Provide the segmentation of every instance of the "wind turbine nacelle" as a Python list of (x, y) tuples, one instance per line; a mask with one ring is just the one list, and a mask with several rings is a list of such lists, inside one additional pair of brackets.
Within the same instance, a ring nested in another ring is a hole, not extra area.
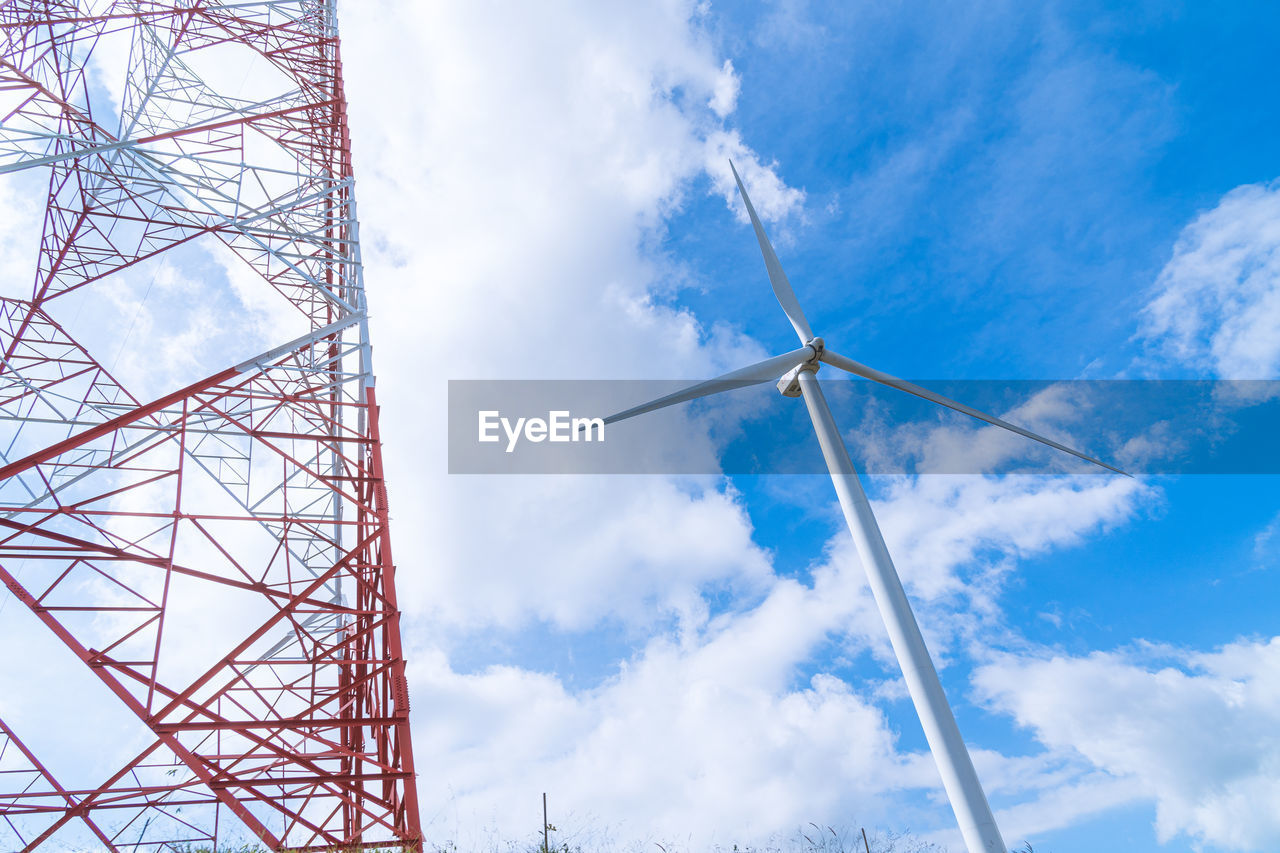
[(813, 370), (813, 367), (808, 363), (804, 363), (790, 370), (779, 379), (777, 383), (777, 389), (784, 397), (802, 397), (802, 392), (798, 377), (801, 371), (805, 369)]

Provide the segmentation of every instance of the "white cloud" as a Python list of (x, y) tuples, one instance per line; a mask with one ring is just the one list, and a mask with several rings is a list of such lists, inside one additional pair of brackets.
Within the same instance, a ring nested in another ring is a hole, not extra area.
[(763, 353), (734, 329), (709, 329), (665, 300), (689, 275), (651, 248), (663, 222), (707, 171), (712, 151), (739, 155), (774, 218), (796, 210), (802, 196), (780, 182), (726, 124), (737, 85), (732, 67), (704, 34), (701, 7), (674, 1), (640, 7), (571, 3), (547, 6), (451, 4), (428, 10), (384, 2), (343, 20), (366, 274), (399, 560), (406, 604), (433, 625), (513, 628), (537, 620), (578, 630), (614, 618), (632, 626), (693, 612), (708, 584), (757, 592), (772, 572), (751, 539), (749, 521), (733, 498), (715, 489), (634, 478), (470, 478), (445, 476), (445, 393), (447, 378), (652, 378), (707, 375)]
[(755, 29), (754, 38), (759, 46), (769, 48), (781, 44), (794, 48), (799, 48), (818, 43), (826, 36), (826, 27), (816, 22), (814, 13), (809, 7), (808, 0), (776, 0)]
[[(1085, 539), (1126, 523), (1160, 494), (1132, 479), (1091, 477), (1035, 477), (925, 476), (914, 478), (882, 478), (872, 505), (899, 574), (912, 601), (928, 646), (940, 670), (967, 644), (1008, 631), (998, 601), (1020, 559), (1081, 544)], [(827, 544), (826, 562), (815, 568), (812, 606), (793, 620), (842, 637), (852, 653), (868, 647), (897, 681), (897, 665), (865, 581), (851, 538), (842, 528)]]
[(16, 175), (0, 182), (0, 296), (30, 300), (35, 276), (35, 263), (39, 248), (45, 190), (40, 181), (31, 179), (37, 176)]
[[(1051, 549), (1075, 547), (1088, 537), (1115, 529), (1162, 499), (1160, 490), (1137, 479), (1095, 474), (1065, 476), (943, 474), (939, 475), (874, 477), (876, 514), (907, 590), (927, 606), (954, 607), (961, 602), (960, 613), (948, 613), (947, 622), (960, 627), (968, 617), (999, 618), (997, 601), (1005, 579), (1018, 560), (1039, 555)], [(921, 471), (994, 471), (1030, 453), (1050, 472), (1058, 461), (1076, 462), (1075, 458), (999, 429), (963, 417), (891, 428), (875, 419), (846, 435), (846, 440), (869, 458), (872, 470), (906, 470), (905, 460), (918, 459)], [(1068, 382), (1048, 386), (1010, 410), (996, 413), (1013, 423), (1076, 445), (1069, 431), (1090, 401)], [(852, 545), (837, 536), (831, 547), (852, 559)]]
[(1271, 850), (1280, 845), (1280, 814), (1274, 809), (1280, 795), (1280, 640), (1242, 640), (1210, 653), (1188, 653), (1148, 647), (1126, 652), (1097, 652), (1085, 657), (1004, 657), (980, 669), (975, 680), (986, 699), (1027, 727), (1052, 751), (1078, 754), (1112, 777), (1137, 784), (1143, 795), (1157, 802), (1156, 830), (1162, 842), (1182, 833), (1197, 841), (1237, 850)]
[[(345, 20), (345, 50), (359, 60), (347, 63), (367, 274), (380, 376), (389, 384), (397, 382), (396, 364), (430, 363), (439, 376), (671, 376), (703, 371), (716, 354), (699, 349), (706, 333), (693, 318), (652, 298), (684, 275), (646, 247), (666, 215), (677, 207), (714, 154), (726, 176), (723, 153), (739, 153), (758, 178), (770, 218), (793, 212), (801, 197), (754, 163), (755, 157), (707, 104), (726, 88), (729, 70), (701, 32), (697, 10), (682, 2), (639, 8), (573, 4), (557, 7), (457, 4), (420, 13), (395, 7)], [(392, 34), (376, 23), (390, 16), (403, 22)], [(494, 15), (503, 16), (504, 27), (490, 27)]]
[[(903, 698), (879, 617), (846, 531), (838, 531), (813, 572), (813, 586), (772, 576), (760, 562), (760, 602), (718, 614), (686, 613), (678, 632), (658, 632), (599, 686), (574, 692), (560, 676), (505, 665), (469, 674), (454, 669), (443, 652), (424, 647), (412, 655), (414, 696), (431, 698), (415, 719), (421, 763), (439, 770), (423, 783), (423, 803), (429, 812), (450, 801), (434, 831), (460, 840), (486, 826), (514, 838), (522, 831), (521, 812), (544, 789), (573, 817), (560, 825), (579, 827), (608, 821), (611, 841), (691, 839), (688, 849), (704, 849), (711, 841), (756, 840), (787, 832), (809, 820), (839, 822), (854, 816), (872, 826), (946, 826), (950, 821), (929, 754), (900, 751), (877, 700)], [(992, 607), (966, 618), (972, 602), (996, 596), (1006, 573), (980, 570), (988, 556), (1006, 570), (1008, 559), (1070, 544), (1130, 516), (1151, 494), (1128, 479), (925, 477), (893, 484), (875, 504), (892, 551), (919, 608), (931, 648), (948, 656), (957, 634), (971, 634), (975, 619), (1000, 622)], [(1025, 801), (1008, 812), (1010, 831), (1028, 835), (1136, 796), (1130, 784), (1059, 758), (1011, 758), (980, 748), (974, 758), (994, 795)], [(887, 682), (853, 687), (822, 673), (807, 684), (794, 685), (797, 675), (833, 637), (851, 657), (871, 647), (890, 674)], [(474, 594), (460, 585), (444, 594), (478, 598), (524, 596), (545, 607), (534, 580), (480, 566)], [(663, 578), (653, 590), (685, 590), (696, 603), (699, 577), (680, 579), (681, 560), (663, 564), (642, 530), (626, 542), (657, 565), (631, 571)], [(626, 599), (643, 600), (648, 579), (611, 576)], [(1077, 794), (1074, 807), (1045, 805), (1066, 790)], [(566, 596), (588, 604), (584, 612), (599, 612), (589, 595), (569, 589)], [(664, 485), (644, 500), (670, 508)], [(710, 534), (709, 523), (686, 527), (691, 539)], [(682, 565), (688, 572), (715, 561), (700, 557)], [(523, 542), (544, 548), (535, 535), (515, 529)], [(657, 549), (694, 547), (689, 540), (675, 539)], [(583, 547), (602, 554), (587, 529)], [(562, 528), (546, 531), (548, 541), (562, 539)], [(531, 553), (530, 565), (546, 565), (544, 558)], [(621, 822), (640, 813), (644, 824)], [(821, 499), (835, 505), (822, 482)], [(582, 518), (570, 505), (565, 518)], [(944, 830), (934, 840), (955, 840)]]
[[(417, 756), (424, 815), (441, 814), (428, 833), (465, 839), (495, 826), (504, 838), (520, 837), (543, 789), (552, 793), (553, 819), (567, 810), (611, 823), (631, 817), (616, 838), (677, 838), (743, 829), (743, 838), (794, 825), (885, 782), (867, 767), (907, 765), (919, 785), (917, 761), (896, 756), (882, 714), (835, 679), (823, 676), (799, 691), (789, 683), (824, 629), (794, 621), (815, 598), (795, 582), (777, 580), (736, 494), (706, 482), (643, 477), (447, 477), (444, 472), (446, 378), (560, 378), (705, 376), (763, 356), (760, 346), (731, 328), (708, 328), (666, 301), (690, 276), (652, 248), (665, 220), (705, 175), (738, 210), (725, 157), (732, 155), (769, 220), (796, 213), (804, 196), (781, 181), (728, 125), (739, 85), (731, 62), (716, 53), (691, 2), (606, 7), (586, 2), (544, 6), (452, 4), (421, 13), (383, 3), (343, 21), (366, 265), (402, 600), (407, 610)], [(469, 643), (517, 643), (532, 623), (640, 650), (636, 658), (605, 667), (616, 674), (592, 688), (573, 693), (557, 675), (503, 665), (468, 675), (450, 660)], [(724, 593), (729, 612), (713, 616), (708, 598)]]
[[(480, 833), (491, 820), (510, 838), (537, 822), (537, 793), (553, 790), (553, 806), (612, 822), (623, 814), (650, 816), (624, 835), (708, 839), (733, 827), (752, 839), (831, 814), (904, 825), (917, 813), (888, 792), (937, 789), (929, 756), (898, 751), (886, 718), (870, 699), (892, 694), (892, 686), (859, 690), (821, 673), (796, 687), (797, 672), (832, 635), (856, 653), (872, 645), (884, 659), (883, 631), (845, 531), (833, 536), (809, 586), (775, 576), (737, 495), (701, 481), (676, 483), (656, 478), (470, 478), (445, 475), (445, 380), (468, 377), (596, 377), (705, 375), (764, 354), (734, 328), (709, 328), (665, 300), (689, 275), (652, 249), (666, 218), (705, 177), (744, 222), (725, 159), (732, 155), (765, 219), (798, 216), (804, 197), (729, 124), (738, 93), (737, 74), (701, 29), (705, 7), (671, 0), (656, 4), (370, 4), (344, 17), (344, 48), (395, 537), (411, 671), (423, 812), (429, 817), (451, 799), (460, 823), (442, 834)], [(995, 480), (925, 478), (890, 484), (875, 506), (909, 589), (933, 616), (925, 628), (946, 652), (957, 598), (988, 616), (1011, 558), (1067, 545), (1128, 519), (1149, 493), (1129, 480)], [(570, 632), (613, 627), (641, 650), (600, 685), (574, 693), (557, 675), (504, 665), (468, 674), (449, 658), (459, 644), (489, 632), (514, 642), (531, 622)], [(1033, 789), (1056, 771), (979, 752), (1000, 789)], [(271, 314), (270, 300), (255, 300), (228, 269), (235, 294), (260, 318)], [(713, 615), (707, 599), (726, 589), (732, 605)], [(817, 494), (832, 513), (835, 504), (824, 481)]]
[(1280, 183), (1239, 186), (1224, 196), (1215, 208), (1200, 215), (1181, 232), (1171, 259), (1161, 273), (1143, 315), (1142, 337), (1153, 355), (1216, 377), (1232, 379), (1256, 378), (1269, 379), (1280, 375), (1280, 338), (1274, 332), (1280, 325)]
[[(656, 476), (625, 481), (596, 477), (458, 477), (448, 487), (448, 502), (433, 506), (434, 517), (423, 526), (441, 535), (430, 552), (430, 562), (403, 581), (403, 602), (426, 618), (425, 625), (473, 631), (492, 626), (514, 631), (537, 619), (567, 630), (586, 630), (612, 618), (635, 628), (674, 616), (697, 623), (702, 620), (702, 591), (722, 584), (738, 595), (755, 595), (774, 577), (765, 554), (750, 540), (750, 521), (734, 496), (700, 484), (683, 487)], [(414, 528), (399, 534), (397, 539), (415, 550)], [(394, 523), (414, 516), (397, 510)]]
[(535, 813), (540, 791), (549, 791), (553, 823), (569, 831), (607, 828), (612, 844), (656, 841), (690, 850), (708, 849), (711, 844), (762, 838), (829, 815), (847, 815), (871, 822), (889, 819), (883, 791), (934, 786), (936, 774), (926, 756), (899, 753), (882, 712), (840, 680), (820, 674), (800, 688), (787, 689), (787, 652), (775, 651), (770, 643), (745, 643), (740, 631), (722, 630), (683, 645), (657, 640), (615, 677), (594, 690), (571, 695), (555, 677), (504, 666), (469, 675), (454, 672), (441, 655), (419, 655), (410, 672), (419, 694), (433, 696), (433, 708), (415, 721), (418, 753), (425, 765), (441, 768), (420, 778), (424, 803), (450, 803), (427, 831), (430, 838), (454, 837), (463, 848), (482, 828), (491, 825), (510, 838), (533, 825), (523, 816)]
[(1260, 568), (1274, 568), (1280, 560), (1280, 530), (1280, 512), (1253, 538), (1253, 555), (1256, 566)]
[(734, 111), (740, 88), (739, 80), (734, 72), (732, 60), (726, 59), (722, 67), (721, 72), (716, 81), (713, 95), (709, 102), (711, 108), (721, 119), (725, 118)]
[(727, 204), (740, 222), (747, 223), (749, 219), (745, 206), (741, 200), (729, 166), (730, 159), (746, 186), (754, 207), (763, 219), (780, 219), (801, 206), (805, 197), (802, 191), (787, 186), (776, 173), (777, 163), (766, 165), (745, 144), (737, 130), (718, 130), (709, 135), (705, 147), (705, 169), (713, 179), (715, 190), (725, 198)]
[[(1080, 772), (1076, 767), (1072, 773), (1045, 772), (1042, 762), (1035, 762), (1035, 769), (1041, 772), (1035, 779), (1039, 789), (1033, 799), (1000, 810), (998, 818), (1006, 843), (1017, 844), (1024, 839), (1076, 824), (1104, 812), (1135, 803), (1143, 798), (1142, 786), (1130, 778), (1116, 778), (1102, 772)], [(983, 779), (992, 777), (984, 772)]]
[(919, 596), (945, 601), (960, 592), (966, 600), (965, 610), (994, 615), (1001, 580), (1012, 561), (1079, 544), (1087, 537), (1108, 530), (1132, 519), (1142, 506), (1154, 499), (1156, 492), (1135, 480), (1117, 477), (972, 477), (928, 476), (895, 483), (887, 492), (883, 507), (876, 507), (891, 550), (903, 566), (904, 583)]

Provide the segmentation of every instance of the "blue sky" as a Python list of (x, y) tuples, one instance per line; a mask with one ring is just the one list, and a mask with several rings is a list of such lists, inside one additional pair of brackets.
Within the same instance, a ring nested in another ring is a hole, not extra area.
[[(553, 4), (537, 19), (440, 7), (417, 20), (434, 31), (413, 70), (423, 82), (419, 205), (453, 247), (435, 260), (462, 311), (431, 326), (446, 341), (485, 340), (459, 361), (439, 342), (447, 378), (697, 378), (794, 346), (722, 163), (731, 154), (743, 170), (809, 318), (834, 347), (897, 375), (925, 379), (1275, 378), (1276, 170), (1268, 145), (1280, 114), (1264, 75), (1279, 16), (1263, 5), (794, 4), (667, 4), (643, 10)], [(911, 830), (956, 848), (951, 820), (823, 477), (592, 481), (455, 477), (443, 487), (464, 510), (442, 512), (465, 541), (444, 548), (422, 583), (423, 643), (438, 656), (419, 668), (419, 695), (443, 691), (420, 725), (426, 753), (439, 763), (440, 828), (463, 832), (478, 819), (519, 832), (518, 804), (546, 787), (565, 819), (632, 839), (758, 840), (812, 822)], [(1274, 621), (1278, 515), (1272, 476), (1154, 478), (872, 478), (868, 484), (1010, 844), (1030, 840), (1038, 849), (1267, 850), (1280, 844), (1272, 806), (1279, 769), (1270, 734), (1277, 669)], [(381, 72), (351, 70), (357, 155), (396, 141), (361, 98)], [(485, 733), (448, 728), (450, 698), (489, 714)], [(373, 43), (376, 27), (355, 23), (347, 45)], [(388, 434), (394, 460), (410, 435)]]
[[(411, 687), (422, 807), (428, 838), (469, 849), (534, 840), (544, 790), (563, 840), (595, 849), (701, 849), (792, 838), (810, 822), (883, 834), (904, 831), (959, 851), (959, 837), (827, 480), (818, 476), (452, 476), (447, 473), (446, 384), (449, 379), (700, 379), (794, 347), (727, 169), (737, 163), (814, 328), (845, 355), (911, 380), (1180, 378), (1277, 379), (1280, 365), (1280, 171), (1273, 154), (1280, 116), (1271, 68), (1280, 14), (1268, 4), (654, 2), (372, 3), (342, 7), (343, 47)], [(1280, 587), (1280, 508), (1274, 476), (998, 477), (867, 477), (867, 486), (1008, 843), (1048, 851), (1280, 850), (1280, 642), (1273, 613)], [(274, 344), (281, 307), (221, 257), (196, 248), (65, 310), (74, 329), (129, 328), (111, 366), (135, 389), (165, 389), (196, 378), (202, 364)], [(36, 236), (21, 186), (0, 183), (0, 267), (9, 294), (25, 295)], [(1070, 398), (1043, 394), (999, 415), (1068, 438), (1076, 422)], [(926, 453), (962, 450), (999, 462), (979, 431), (942, 419), (913, 433)], [(1178, 437), (1154, 433), (1133, 438), (1162, 448)], [(111, 90), (104, 50), (97, 85)]]
[[(352, 117), (363, 188), (399, 178), (421, 193), (381, 212), (364, 203), (371, 272), (404, 289), (430, 246), (435, 296), (420, 295), (431, 342), (404, 342), (407, 315), (374, 319), (389, 411), (411, 394), (395, 361), (417, 358), (446, 378), (700, 378), (794, 346), (723, 163), (738, 162), (815, 329), (844, 353), (897, 375), (921, 379), (1276, 378), (1279, 211), (1271, 146), (1280, 118), (1265, 70), (1280, 16), (1263, 5), (962, 4), (666, 3), (635, 10), (564, 3), (526, 14), (443, 4), (413, 19), (424, 56), (351, 66)], [(423, 791), (439, 832), (464, 836), (487, 824), (518, 837), (530, 824), (519, 810), (545, 788), (563, 827), (626, 841), (746, 842), (790, 835), (808, 822), (914, 832), (958, 850), (947, 807), (824, 477), (548, 478), (453, 477), (433, 496), (396, 491), (400, 516), (428, 516), (425, 575), (405, 580), (416, 614), (419, 747), (439, 774)], [(1274, 696), (1280, 673), (1274, 622), (1280, 518), (1274, 476), (935, 478), (870, 478), (867, 484), (1010, 845), (1031, 841), (1038, 850), (1274, 850), (1279, 844)], [(405, 470), (439, 470), (441, 452), (412, 442), (414, 416), (388, 432), (388, 456)], [(1021, 409), (1024, 423), (1069, 430), (1070, 411), (1041, 402)], [(375, 19), (348, 23), (348, 54), (379, 43)], [(379, 93), (398, 69), (417, 82)], [(403, 126), (385, 117), (391, 103), (414, 114)], [(424, 231), (404, 233), (415, 210)]]

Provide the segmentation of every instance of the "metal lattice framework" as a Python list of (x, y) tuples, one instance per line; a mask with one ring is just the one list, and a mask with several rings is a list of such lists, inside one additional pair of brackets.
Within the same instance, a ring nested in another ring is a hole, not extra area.
[[(276, 849), (414, 848), (420, 841), (405, 679), (369, 349), (338, 38), (332, 0), (156, 0), (0, 0), (0, 172), (48, 171), (48, 198), (31, 299), (0, 299), (0, 581), (29, 610), (139, 724), (146, 739), (115, 772), (89, 782), (58, 777), (7, 720), (0, 720), (0, 850), (30, 850), (45, 844), (118, 851), (221, 849), (248, 841)], [(60, 297), (83, 288), (111, 287), (112, 276), (191, 242), (226, 246), (301, 313), (303, 335), (232, 366), (210, 364), (207, 377), (154, 399), (134, 397), (59, 321)], [(254, 58), (273, 83), (250, 96), (229, 94), (199, 71), (229, 50)], [(90, 71), (94, 48), (107, 36), (130, 45), (123, 94), (108, 109)], [(192, 664), (191, 605), (226, 618), (196, 639), (207, 656)], [(0, 695), (40, 685), (0, 685)]]

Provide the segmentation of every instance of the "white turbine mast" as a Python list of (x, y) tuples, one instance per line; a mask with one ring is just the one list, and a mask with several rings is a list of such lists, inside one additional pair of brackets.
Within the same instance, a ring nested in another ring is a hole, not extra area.
[(816, 377), (822, 363), (930, 401), (1026, 437), (1119, 474), (1128, 475), (1114, 466), (963, 404), (860, 363), (827, 349), (823, 339), (814, 335), (734, 165), (729, 163), (762, 251), (773, 291), (799, 338), (802, 347), (604, 418), (606, 425), (668, 406), (779, 377), (778, 390), (785, 396), (804, 399), (844, 515), (912, 699), (969, 853), (1003, 853), (1007, 851), (915, 618), (867, 498)]

